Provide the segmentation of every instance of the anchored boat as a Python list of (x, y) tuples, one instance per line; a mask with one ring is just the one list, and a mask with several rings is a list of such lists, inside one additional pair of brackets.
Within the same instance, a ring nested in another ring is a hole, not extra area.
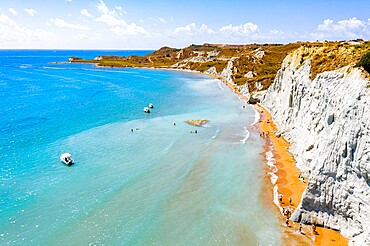
[(63, 153), (60, 157), (60, 160), (65, 164), (69, 166), (74, 164), (74, 160), (71, 158), (71, 154), (67, 153)]
[(150, 109), (148, 107), (144, 107), (143, 111), (146, 113), (150, 113)]

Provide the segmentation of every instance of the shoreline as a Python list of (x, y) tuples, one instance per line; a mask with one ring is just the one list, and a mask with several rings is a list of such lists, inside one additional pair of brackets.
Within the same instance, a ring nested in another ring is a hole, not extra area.
[[(300, 175), (300, 170), (296, 167), (294, 157), (289, 151), (290, 143), (282, 137), (278, 137), (273, 133), (278, 130), (272, 119), (270, 113), (262, 106), (259, 104), (251, 104), (252, 108), (259, 114), (259, 120), (251, 125), (257, 126), (261, 133), (267, 133), (264, 143), (264, 151), (262, 154), (265, 161), (266, 175), (270, 176), (269, 179), (271, 183), (267, 185), (273, 190), (273, 203), (279, 209), (282, 222), (285, 222), (284, 209), (288, 208), (293, 211), (299, 204), (304, 191), (306, 188), (308, 181), (306, 178), (304, 183), (299, 179)], [(289, 226), (283, 230), (282, 242), (286, 245), (314, 245), (337, 246), (344, 246), (348, 245), (348, 239), (341, 235), (340, 232), (329, 228), (317, 227), (314, 232), (311, 225), (302, 224), (301, 234), (299, 231), (300, 223), (289, 220)], [(209, 76), (222, 82), (226, 85), (241, 99), (248, 102), (249, 98), (244, 95), (232, 84), (219, 76), (197, 71), (191, 71)], [(279, 201), (279, 194), (283, 195), (282, 202)]]
[[(289, 209), (293, 212), (300, 202), (304, 191), (307, 185), (307, 179), (305, 178), (303, 183), (299, 178), (300, 174), (299, 170), (295, 165), (295, 159), (288, 149), (291, 145), (282, 137), (278, 137), (273, 133), (278, 129), (273, 122), (270, 113), (259, 104), (253, 106), (260, 114), (259, 128), (265, 135), (265, 149), (264, 153), (267, 166), (267, 171), (273, 179), (271, 183), (273, 191), (273, 197), (274, 203), (280, 211), (281, 220), (285, 222), (286, 218), (283, 213), (284, 209)], [(339, 232), (331, 229), (321, 227), (317, 227), (314, 233), (311, 225), (302, 225), (301, 234), (299, 231), (300, 223), (289, 220), (289, 226), (283, 225), (285, 228), (282, 242), (286, 245), (342, 245), (348, 245), (348, 240), (342, 236)], [(280, 202), (279, 194), (283, 195)]]
[[(270, 183), (266, 185), (274, 191), (272, 193), (273, 197), (272, 202), (280, 213), (282, 224), (286, 228), (283, 230), (282, 241), (285, 245), (340, 245), (348, 245), (348, 239), (344, 238), (339, 232), (331, 229), (321, 227), (317, 227), (314, 234), (311, 225), (302, 225), (302, 233), (299, 233), (300, 224), (289, 220), (289, 227), (285, 226), (285, 218), (283, 214), (283, 208), (289, 208), (293, 210), (297, 207), (300, 202), (304, 191), (307, 185), (307, 179), (305, 184), (298, 179), (300, 173), (298, 169), (295, 165), (295, 160), (293, 156), (288, 150), (291, 144), (282, 137), (277, 137), (274, 133), (277, 129), (269, 113), (264, 107), (259, 104), (251, 104), (252, 108), (259, 114), (259, 120), (251, 125), (258, 128), (261, 133), (268, 133), (265, 138), (263, 156), (266, 170), (265, 174), (269, 177)], [(90, 63), (96, 67), (107, 68), (122, 68), (145, 69), (154, 69), (175, 71), (195, 73), (201, 74), (219, 80), (232, 90), (241, 100), (248, 102), (249, 98), (242, 94), (236, 86), (225, 79), (219, 76), (199, 71), (187, 69), (167, 67), (120, 67), (100, 66), (94, 63)], [(283, 195), (282, 202), (279, 201), (279, 194)], [(291, 197), (292, 203), (288, 202)]]

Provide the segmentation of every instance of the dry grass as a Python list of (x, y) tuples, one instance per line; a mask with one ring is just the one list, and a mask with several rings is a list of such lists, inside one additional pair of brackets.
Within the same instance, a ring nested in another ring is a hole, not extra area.
[[(100, 66), (115, 67), (151, 67), (168, 68), (185, 59), (200, 56), (206, 58), (207, 52), (218, 51), (217, 57), (212, 57), (206, 62), (187, 62), (184, 68), (203, 72), (214, 66), (219, 74), (226, 67), (229, 59), (233, 57), (239, 58), (234, 63), (234, 73), (232, 78), (236, 85), (240, 85), (248, 84), (249, 91), (257, 91), (256, 83), (262, 85), (262, 90), (266, 90), (273, 83), (276, 73), (280, 69), (283, 59), (294, 51), (296, 67), (299, 67), (306, 59), (311, 59), (311, 78), (313, 79), (321, 72), (333, 70), (349, 65), (354, 66), (361, 58), (364, 54), (370, 50), (370, 42), (366, 42), (360, 45), (342, 44), (338, 42), (322, 43), (316, 43), (296, 43), (284, 45), (276, 44), (223, 45), (212, 44), (196, 45), (191, 45), (183, 49), (177, 49), (168, 47), (164, 47), (152, 53), (142, 57), (138, 56), (121, 57), (113, 56), (108, 56), (99, 61), (91, 60), (76, 61), (95, 63)], [(264, 55), (260, 60), (252, 56), (259, 51), (264, 51)], [(246, 78), (245, 76), (251, 70), (254, 74), (254, 78)]]
[(311, 59), (311, 79), (316, 78), (317, 74), (327, 71), (335, 70), (349, 65), (354, 66), (358, 63), (363, 55), (370, 50), (370, 42), (366, 42), (360, 45), (356, 45), (344, 44), (337, 42), (333, 42), (329, 43), (325, 43), (303, 44), (304, 51), (301, 57), (302, 63), (304, 60)]

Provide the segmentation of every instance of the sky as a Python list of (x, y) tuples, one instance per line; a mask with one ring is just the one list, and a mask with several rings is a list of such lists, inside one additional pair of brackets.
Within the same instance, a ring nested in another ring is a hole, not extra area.
[(0, 0), (0, 49), (148, 49), (153, 50), (165, 46), (180, 48), (193, 44), (214, 43), (227, 44), (268, 43), (286, 43), (300, 41), (365, 39), (370, 40), (370, 0), (313, 0), (309, 1), (289, 0), (223, 0), (202, 1), (190, 0), (183, 1), (175, 0), (33, 0)]

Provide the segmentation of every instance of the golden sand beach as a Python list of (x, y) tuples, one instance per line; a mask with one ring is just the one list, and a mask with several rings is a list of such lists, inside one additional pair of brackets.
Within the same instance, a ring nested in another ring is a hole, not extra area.
[[(264, 157), (271, 145), (273, 148), (273, 152), (276, 163), (277, 171), (275, 174), (277, 178), (276, 184), (278, 188), (277, 192), (282, 195), (282, 202), (279, 201), (279, 207), (287, 209), (288, 208), (293, 212), (299, 203), (308, 181), (305, 176), (305, 182), (303, 182), (299, 179), (300, 173), (295, 164), (295, 160), (293, 156), (289, 151), (290, 144), (282, 137), (278, 137), (273, 133), (278, 129), (272, 120), (270, 113), (259, 104), (254, 104), (254, 108), (259, 112), (260, 116), (259, 128), (261, 132), (265, 134), (265, 140)], [(283, 240), (284, 245), (311, 245), (334, 246), (341, 246), (348, 245), (348, 240), (342, 236), (339, 232), (331, 229), (320, 227), (316, 227), (314, 232), (311, 225), (305, 225), (293, 222), (289, 219), (289, 224), (284, 231)], [(232, 84), (219, 77), (212, 75), (206, 74), (222, 81), (235, 93), (241, 98), (247, 102), (248, 98), (245, 96)], [(286, 218), (281, 212), (282, 225), (286, 223)], [(271, 182), (270, 185), (271, 191), (273, 188)], [(270, 198), (273, 199), (273, 195), (272, 192)], [(298, 231), (301, 225), (301, 232)], [(266, 169), (270, 168), (266, 164)], [(270, 170), (266, 170), (266, 173), (271, 171)]]
[[(269, 151), (271, 145), (273, 148), (273, 152), (276, 163), (277, 170), (276, 174), (277, 178), (276, 184), (278, 188), (277, 192), (282, 195), (281, 202), (278, 196), (278, 202), (280, 207), (294, 211), (299, 203), (303, 192), (307, 185), (307, 178), (305, 178), (305, 182), (299, 179), (300, 174), (298, 169), (295, 165), (295, 161), (293, 156), (288, 150), (290, 144), (282, 137), (277, 137), (274, 133), (277, 129), (271, 118), (271, 115), (261, 105), (254, 105), (255, 109), (260, 113), (260, 119), (259, 126), (265, 140), (265, 152)], [(285, 233), (283, 237), (284, 245), (348, 245), (347, 239), (342, 236), (339, 232), (330, 229), (319, 227), (317, 227), (314, 233), (311, 225), (302, 225), (301, 234), (299, 231), (300, 224), (289, 221), (289, 226), (286, 226)], [(286, 219), (282, 213), (281, 217), (283, 222), (285, 223)]]

